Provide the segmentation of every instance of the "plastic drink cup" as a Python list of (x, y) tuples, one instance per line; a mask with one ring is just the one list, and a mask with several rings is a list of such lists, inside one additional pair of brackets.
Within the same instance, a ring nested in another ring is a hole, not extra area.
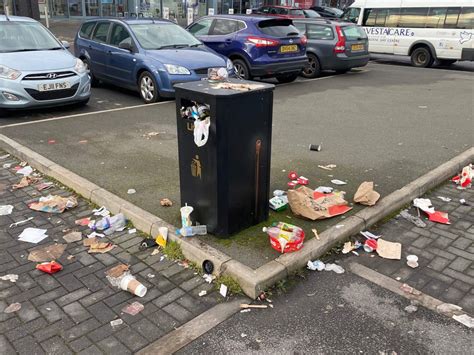
[(190, 219), (190, 215), (193, 211), (193, 207), (186, 205), (180, 209), (181, 215), (182, 227), (188, 227), (192, 226), (192, 223)]

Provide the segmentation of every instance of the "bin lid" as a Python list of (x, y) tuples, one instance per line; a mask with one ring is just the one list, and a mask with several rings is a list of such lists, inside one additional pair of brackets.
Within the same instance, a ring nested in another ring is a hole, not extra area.
[(207, 80), (197, 81), (175, 84), (174, 87), (176, 91), (190, 91), (217, 97), (239, 95), (254, 93), (257, 91), (273, 91), (276, 85), (258, 82), (235, 79), (229, 79), (228, 81), (216, 82), (211, 82)]

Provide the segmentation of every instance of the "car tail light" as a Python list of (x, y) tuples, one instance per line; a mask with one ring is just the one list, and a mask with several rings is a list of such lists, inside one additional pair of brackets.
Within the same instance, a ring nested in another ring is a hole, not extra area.
[(301, 38), (301, 43), (302, 45), (306, 45), (307, 43), (307, 38), (304, 34)]
[(279, 41), (265, 38), (257, 37), (249, 37), (248, 36), (247, 41), (253, 44), (257, 47), (271, 47), (279, 45)]
[(336, 31), (338, 38), (338, 40), (334, 48), (334, 52), (337, 53), (344, 53), (346, 48), (345, 49), (346, 39), (344, 35), (340, 26), (336, 26)]

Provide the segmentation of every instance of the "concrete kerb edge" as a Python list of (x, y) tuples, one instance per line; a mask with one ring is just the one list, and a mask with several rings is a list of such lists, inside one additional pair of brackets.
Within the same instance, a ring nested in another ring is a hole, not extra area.
[(345, 220), (342, 227), (333, 226), (320, 235), (320, 240), (314, 239), (307, 242), (302, 250), (296, 253), (285, 254), (254, 270), (212, 247), (196, 239), (184, 239), (173, 233), (175, 227), (146, 211), (96, 185), (74, 173), (58, 165), (28, 148), (5, 136), (0, 134), (0, 147), (12, 154), (28, 162), (39, 171), (56, 179), (67, 186), (71, 184), (76, 188), (84, 191), (82, 195), (95, 203), (105, 206), (114, 213), (122, 212), (131, 220), (138, 229), (148, 234), (155, 235), (160, 226), (166, 226), (170, 231), (169, 238), (179, 243), (185, 257), (199, 265), (205, 260), (210, 260), (215, 264), (215, 274), (226, 274), (236, 279), (246, 295), (254, 299), (267, 287), (273, 285), (276, 281), (286, 278), (291, 273), (305, 265), (308, 260), (318, 258), (326, 252), (336, 243), (341, 242), (350, 236), (369, 227), (397, 210), (415, 198), (438, 185), (459, 171), (474, 159), (474, 147), (469, 149), (433, 170), (380, 200), (376, 206), (366, 208)]

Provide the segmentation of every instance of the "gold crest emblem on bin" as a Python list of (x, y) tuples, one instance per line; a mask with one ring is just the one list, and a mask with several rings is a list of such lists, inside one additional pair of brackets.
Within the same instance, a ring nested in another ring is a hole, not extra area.
[(199, 155), (196, 155), (195, 158), (192, 159), (191, 166), (191, 173), (193, 177), (197, 177), (201, 178), (202, 170), (202, 166), (199, 157)]
[(187, 122), (187, 130), (193, 132), (194, 130), (194, 123), (192, 122)]

